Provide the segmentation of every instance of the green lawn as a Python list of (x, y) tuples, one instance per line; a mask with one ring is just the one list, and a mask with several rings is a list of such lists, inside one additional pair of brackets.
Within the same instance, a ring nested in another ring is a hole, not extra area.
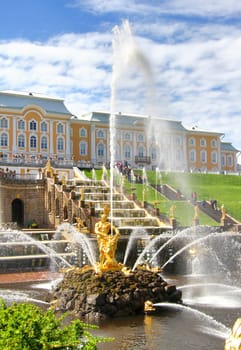
[[(144, 200), (158, 207), (160, 211), (160, 213), (167, 217), (171, 216), (170, 215), (170, 209), (174, 204), (175, 208), (174, 215), (175, 213), (175, 218), (180, 226), (191, 226), (194, 216), (194, 208), (189, 202), (185, 201), (172, 201), (168, 200), (164, 197), (158, 192), (153, 189), (150, 185), (146, 187), (141, 184), (136, 184), (133, 186), (130, 183), (126, 182), (126, 189), (127, 193), (131, 193), (131, 187), (135, 188), (135, 193), (139, 201), (143, 201), (143, 189), (145, 194), (144, 196)], [(218, 223), (209, 218), (208, 216), (200, 212), (199, 219), (201, 225), (218, 226)]]
[[(178, 189), (184, 194), (186, 198), (190, 198), (192, 192), (196, 192), (198, 196), (198, 200), (204, 200), (216, 199), (220, 208), (224, 203), (227, 213), (231, 215), (238, 220), (241, 221), (241, 177), (233, 175), (224, 175), (184, 173), (173, 173), (161, 172), (157, 184), (168, 184), (176, 189)], [(169, 201), (149, 186), (145, 187), (141, 184), (134, 184), (136, 196), (141, 202), (143, 199), (143, 191), (145, 188), (145, 200), (150, 203), (154, 204), (155, 201), (159, 202), (158, 206), (161, 213), (168, 217), (169, 217), (170, 208), (173, 204), (176, 206), (175, 213), (175, 217), (181, 226), (191, 226), (194, 215), (194, 208), (187, 202), (173, 201)], [(214, 221), (202, 213), (200, 213), (199, 221), (201, 225), (205, 225), (218, 226), (218, 223)], [(156, 184), (156, 171), (147, 171), (147, 175), (149, 184)], [(126, 181), (126, 191), (130, 193), (132, 185)], [(96, 174), (97, 178), (100, 179), (102, 175), (102, 171), (97, 169)], [(91, 177), (91, 172), (85, 174)]]
[[(161, 180), (163, 184), (166, 183), (181, 191), (187, 198), (190, 198), (192, 192), (196, 192), (198, 196), (198, 200), (204, 200), (217, 199), (219, 209), (223, 203), (224, 204), (227, 212), (229, 214), (241, 222), (241, 176), (231, 175), (199, 174), (183, 173), (161, 173)], [(155, 183), (155, 172), (148, 172), (148, 178), (150, 182)]]

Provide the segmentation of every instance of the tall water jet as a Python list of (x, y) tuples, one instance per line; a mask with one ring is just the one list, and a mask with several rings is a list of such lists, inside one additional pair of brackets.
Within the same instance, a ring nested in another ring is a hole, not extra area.
[(110, 112), (110, 183), (110, 199), (111, 204), (110, 209), (110, 216), (112, 221), (113, 206), (112, 205), (114, 183), (113, 170), (115, 165), (116, 151), (116, 125), (117, 91), (123, 76), (123, 74), (127, 67), (141, 67), (140, 71), (144, 74), (146, 86), (148, 84), (147, 94), (150, 90), (150, 95), (153, 96), (153, 76), (151, 67), (146, 57), (138, 47), (133, 37), (130, 26), (128, 21), (123, 21), (122, 25), (114, 27), (112, 44), (113, 48), (113, 62), (112, 66), (111, 89)]

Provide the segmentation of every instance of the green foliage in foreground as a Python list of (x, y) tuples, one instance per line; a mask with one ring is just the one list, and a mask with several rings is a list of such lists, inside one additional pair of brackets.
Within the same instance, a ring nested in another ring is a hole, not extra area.
[(87, 325), (79, 320), (74, 320), (68, 325), (63, 326), (62, 322), (66, 315), (56, 318), (53, 311), (51, 310), (44, 311), (37, 306), (32, 304), (22, 303), (19, 304), (15, 303), (9, 307), (2, 301), (0, 301), (0, 349), (9, 350), (42, 350), (59, 349), (72, 350), (76, 349), (89, 350), (97, 350), (97, 343), (108, 341), (109, 339), (105, 339), (97, 336), (93, 336), (86, 330), (89, 328), (97, 328), (94, 326)]

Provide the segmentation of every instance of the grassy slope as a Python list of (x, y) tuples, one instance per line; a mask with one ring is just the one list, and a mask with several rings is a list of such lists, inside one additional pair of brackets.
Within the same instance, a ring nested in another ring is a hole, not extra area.
[[(196, 174), (186, 173), (161, 173), (159, 183), (168, 184), (181, 191), (187, 198), (190, 198), (192, 192), (197, 192), (198, 196), (198, 200), (204, 200), (216, 199), (219, 207), (224, 204), (228, 213), (241, 222), (241, 177), (233, 175)], [(194, 208), (187, 202), (169, 201), (154, 191), (149, 185), (145, 192), (145, 200), (151, 203), (158, 201), (159, 203), (160, 212), (169, 217), (170, 206), (174, 205), (176, 206), (175, 217), (182, 226), (187, 226), (191, 225), (194, 214)], [(200, 224), (218, 226), (218, 223), (212, 220), (200, 212)], [(135, 192), (139, 200), (143, 200), (143, 185), (135, 184)], [(156, 184), (156, 175), (155, 171), (148, 171), (147, 174), (149, 183)], [(101, 179), (102, 171), (97, 170), (96, 173), (97, 178)], [(131, 185), (126, 181), (126, 189), (130, 192)], [(85, 175), (92, 177), (91, 173)]]
[[(241, 222), (241, 198), (240, 194), (241, 186), (241, 177), (234, 175), (225, 175), (203, 174), (179, 173), (162, 173), (162, 182), (169, 184), (175, 188), (179, 188), (186, 197), (190, 198), (192, 192), (196, 192), (198, 196), (198, 200), (204, 200), (216, 199), (218, 203), (219, 208), (223, 203), (228, 213)], [(155, 181), (153, 172), (151, 172), (147, 175), (150, 177), (150, 181)]]

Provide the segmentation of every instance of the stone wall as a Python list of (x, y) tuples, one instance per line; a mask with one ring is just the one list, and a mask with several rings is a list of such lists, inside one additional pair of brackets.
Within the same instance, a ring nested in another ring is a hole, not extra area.
[(3, 223), (9, 223), (13, 221), (13, 204), (15, 200), (19, 200), (22, 204), (23, 208), (23, 219), (24, 227), (27, 227), (29, 223), (33, 220), (37, 222), (39, 226), (44, 227), (48, 227), (48, 219), (47, 212), (45, 208), (45, 180), (28, 180), (4, 179), (0, 179), (0, 221)]

